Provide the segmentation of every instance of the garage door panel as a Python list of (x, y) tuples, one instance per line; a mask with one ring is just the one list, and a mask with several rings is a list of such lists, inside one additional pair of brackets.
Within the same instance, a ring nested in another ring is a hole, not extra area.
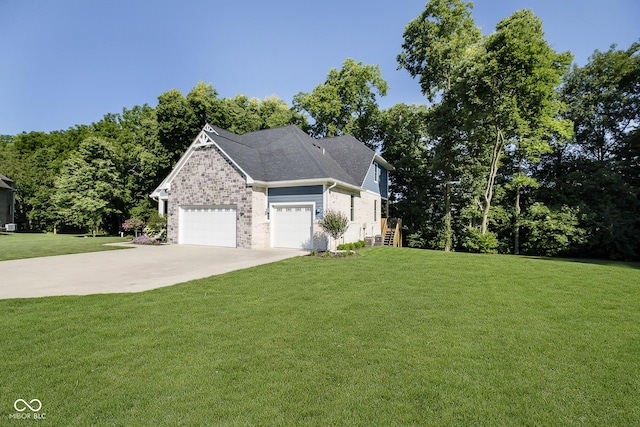
[(184, 244), (217, 246), (230, 247), (236, 247), (236, 207), (194, 206), (191, 207), (182, 207), (180, 212), (181, 218), (180, 217), (179, 243)]
[(272, 243), (273, 247), (310, 249), (313, 245), (312, 237), (313, 217), (313, 205), (296, 205), (294, 206), (274, 206), (272, 218)]

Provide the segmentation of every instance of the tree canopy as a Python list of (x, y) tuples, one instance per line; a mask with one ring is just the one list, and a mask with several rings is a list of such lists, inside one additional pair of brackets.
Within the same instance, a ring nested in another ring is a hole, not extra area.
[(294, 96), (293, 105), (298, 112), (307, 114), (312, 120), (310, 127), (311, 135), (318, 138), (350, 134), (371, 147), (375, 146), (376, 126), (379, 114), (379, 110), (376, 95), (386, 96), (388, 88), (387, 82), (383, 79), (380, 68), (376, 65), (365, 65), (350, 58), (346, 58), (340, 70), (334, 68), (330, 70), (324, 83), (316, 86), (312, 92), (306, 93), (301, 92)]

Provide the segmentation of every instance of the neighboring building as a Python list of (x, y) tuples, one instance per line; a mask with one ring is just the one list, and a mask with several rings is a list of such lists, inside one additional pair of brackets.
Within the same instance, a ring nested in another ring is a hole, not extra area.
[(15, 185), (14, 181), (5, 176), (0, 173), (0, 227), (4, 228), (7, 223), (14, 223), (14, 218), (15, 214), (14, 207), (14, 199)]
[(379, 155), (351, 136), (320, 139), (314, 139), (295, 126), (263, 130), (241, 135), (237, 135), (214, 126), (206, 125), (171, 172), (150, 196), (158, 201), (159, 213), (168, 215), (167, 235), (170, 243), (249, 248), (283, 247), (325, 250), (328, 245), (327, 237), (318, 224), (326, 209), (341, 210), (351, 220), (343, 241), (350, 242), (381, 235), (382, 203), (388, 199), (388, 172), (394, 168)]

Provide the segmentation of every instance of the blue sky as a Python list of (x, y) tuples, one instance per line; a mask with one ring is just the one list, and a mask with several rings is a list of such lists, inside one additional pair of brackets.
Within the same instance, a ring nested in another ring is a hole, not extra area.
[[(378, 64), (390, 88), (387, 97), (379, 100), (383, 109), (400, 102), (411, 104), (425, 102), (418, 85), (404, 70), (397, 71), (396, 56), (400, 51), (404, 26), (424, 10), (425, 0), (372, 0), (357, 2), (346, 0), (328, 0), (313, 2), (286, 0), (208, 0), (108, 0), (0, 0), (0, 134), (12, 135), (25, 131), (53, 131), (98, 121), (107, 113), (120, 113), (122, 109), (144, 104), (156, 106), (159, 94), (174, 88), (186, 95), (200, 80), (213, 85), (222, 97), (232, 97), (238, 94), (261, 98), (275, 94), (291, 105), (292, 96), (301, 91), (308, 92), (323, 81), (330, 68), (339, 68), (347, 56), (367, 64)], [(476, 0), (473, 14), (476, 23), (488, 35), (498, 21), (523, 8), (531, 9), (542, 19), (547, 40), (556, 51), (572, 51), (577, 65), (584, 65), (595, 49), (606, 50), (614, 43), (625, 49), (640, 38), (640, 1), (630, 0)]]

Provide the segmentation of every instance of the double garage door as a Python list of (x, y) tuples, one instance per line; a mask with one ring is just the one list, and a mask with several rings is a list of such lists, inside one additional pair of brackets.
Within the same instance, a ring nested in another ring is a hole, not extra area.
[(179, 244), (203, 245), (227, 247), (236, 247), (236, 207), (196, 206), (180, 208), (179, 240)]

